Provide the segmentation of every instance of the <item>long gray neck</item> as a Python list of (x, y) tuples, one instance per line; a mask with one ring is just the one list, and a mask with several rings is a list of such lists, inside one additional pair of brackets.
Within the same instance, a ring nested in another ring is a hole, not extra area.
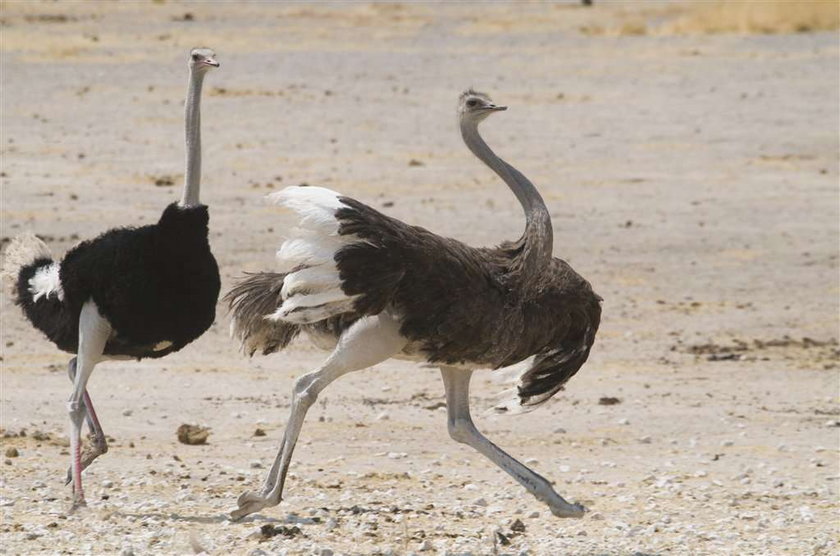
[(549, 212), (542, 198), (534, 185), (517, 170), (497, 156), (479, 135), (476, 122), (462, 121), (460, 126), (463, 140), (471, 151), (502, 178), (518, 199), (524, 211), (526, 219), (526, 226), (524, 234), (525, 248), (523, 255), (527, 263), (535, 264), (547, 262), (552, 257), (553, 241), (553, 231)]
[(204, 72), (191, 70), (189, 79), (185, 110), (186, 146), (186, 169), (183, 196), (179, 204), (183, 207), (193, 207), (200, 204), (199, 197), (200, 191), (201, 169), (200, 107), (200, 103)]

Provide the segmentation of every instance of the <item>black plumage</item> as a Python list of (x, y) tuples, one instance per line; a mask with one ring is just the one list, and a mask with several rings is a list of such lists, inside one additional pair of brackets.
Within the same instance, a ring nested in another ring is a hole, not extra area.
[(29, 320), (63, 351), (74, 353), (78, 351), (79, 317), (83, 303), (92, 299), (114, 330), (105, 347), (104, 355), (140, 358), (157, 358), (179, 350), (202, 334), (213, 323), (220, 286), (218, 268), (208, 242), (208, 210), (206, 206), (184, 208), (172, 203), (164, 211), (158, 223), (141, 227), (112, 229), (91, 240), (82, 242), (66, 253), (58, 266), (63, 300), (54, 294), (40, 297), (36, 302), (29, 291), (29, 281), (38, 269), (53, 262), (42, 258), (22, 268), (18, 279), (16, 300)]
[[(82, 484), (82, 471), (99, 456), (107, 452), (107, 441), (86, 388), (95, 366), (104, 359), (119, 357), (141, 358), (159, 358), (179, 350), (203, 334), (213, 324), (220, 286), (218, 267), (208, 241), (209, 209), (200, 203), (201, 165), (200, 102), (203, 78), (210, 69), (220, 67), (212, 50), (205, 48), (191, 49), (187, 62), (189, 74), (185, 112), (186, 169), (183, 196), (180, 203), (167, 206), (156, 224), (112, 229), (69, 250), (60, 262), (56, 262), (44, 242), (28, 233), (14, 239), (6, 250), (3, 274), (13, 279), (15, 300), (31, 323), (62, 350), (75, 354), (67, 366), (74, 389), (67, 404), (71, 424), (70, 443), (72, 457), (67, 479), (73, 483), (73, 506), (86, 505)], [(81, 428), (86, 420), (93, 436), (92, 444), (82, 451)]]

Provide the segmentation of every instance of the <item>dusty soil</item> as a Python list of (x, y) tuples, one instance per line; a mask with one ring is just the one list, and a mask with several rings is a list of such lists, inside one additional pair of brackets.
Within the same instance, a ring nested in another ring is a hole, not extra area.
[[(447, 437), (440, 379), (436, 370), (396, 361), (348, 376), (327, 390), (307, 419), (281, 505), (234, 524), (227, 517), (241, 491), (259, 486), (279, 444), (294, 378), (315, 367), (324, 355), (303, 341), (282, 354), (249, 360), (238, 353), (221, 306), (213, 329), (182, 352), (159, 361), (104, 363), (94, 373), (89, 387), (112, 448), (85, 473), (90, 508), (68, 516), (66, 398), (70, 392), (63, 355), (29, 327), (4, 292), (2, 300), (2, 451), (0, 553), (431, 554), (836, 554), (838, 550), (838, 425), (838, 46), (835, 32), (765, 35), (672, 35), (581, 32), (639, 16), (641, 3), (585, 10), (574, 5), (316, 5), (8, 2), (2, 5), (2, 239), (33, 229), (58, 252), (109, 227), (153, 222), (166, 204), (178, 198), (183, 169), (182, 122), (186, 50), (201, 43), (216, 48), (223, 67), (208, 78), (204, 106), (204, 200), (211, 208), (212, 242), (227, 290), (242, 271), (268, 268), (291, 217), (260, 202), (265, 192), (305, 182), (335, 188), (408, 221), (480, 246), (519, 235), (523, 217), (510, 192), (462, 146), (454, 124), (455, 99), (471, 84), (512, 108), (483, 125), (488, 142), (540, 187), (555, 218), (556, 253), (570, 261), (605, 299), (603, 325), (590, 361), (555, 400), (533, 413), (516, 417), (481, 413), (505, 386), (489, 371), (473, 381), (477, 424), (490, 438), (557, 483), (558, 492), (590, 509), (584, 520), (558, 520), (487, 460)], [(176, 432), (182, 423), (211, 427), (206, 445), (180, 445)]]

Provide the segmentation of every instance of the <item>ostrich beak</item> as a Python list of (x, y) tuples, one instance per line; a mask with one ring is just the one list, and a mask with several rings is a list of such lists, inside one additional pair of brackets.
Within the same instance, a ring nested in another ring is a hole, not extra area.
[(204, 60), (203, 59), (202, 63), (209, 66), (217, 68), (221, 66), (220, 65), (219, 62), (212, 58), (208, 58)]
[(493, 112), (499, 111), (503, 111), (507, 110), (508, 106), (503, 106), (491, 105), (485, 108), (488, 109), (486, 110)]

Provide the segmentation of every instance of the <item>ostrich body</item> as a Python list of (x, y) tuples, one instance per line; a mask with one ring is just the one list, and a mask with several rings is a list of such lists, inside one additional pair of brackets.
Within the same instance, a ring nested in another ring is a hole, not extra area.
[[(75, 246), (59, 261), (54, 261), (47, 246), (33, 235), (16, 238), (7, 251), (5, 273), (15, 281), (15, 296), (26, 317), (60, 349), (75, 354), (67, 367), (74, 386), (68, 405), (71, 423), (71, 442), (72, 462), (67, 479), (73, 482), (73, 507), (85, 504), (80, 472), (97, 457), (107, 451), (107, 443), (85, 386), (96, 364), (102, 360), (125, 358), (158, 358), (179, 350), (202, 334), (213, 323), (220, 286), (218, 268), (208, 242), (208, 209), (199, 203), (200, 171), (200, 129), (199, 104), (203, 79), (208, 70), (219, 65), (212, 50), (199, 48), (191, 51), (189, 61), (190, 76), (185, 110), (186, 124), (187, 165), (183, 199), (166, 207), (157, 224), (133, 228), (116, 228)], [(93, 446), (82, 453), (80, 438), (81, 424), (86, 419), (93, 436)]]
[(520, 376), (515, 398), (506, 409), (528, 410), (550, 399), (587, 359), (600, 321), (600, 298), (567, 263), (552, 256), (552, 228), (548, 210), (534, 186), (518, 171), (495, 155), (479, 135), (477, 126), (488, 114), (506, 109), (493, 104), (487, 96), (470, 90), (461, 95), (459, 106), (461, 134), (468, 148), (503, 179), (524, 207), (526, 228), (521, 239), (493, 248), (475, 248), (387, 216), (358, 201), (318, 187), (290, 187), (270, 196), (272, 201), (297, 211), (300, 217), (297, 228), (279, 250), (280, 272), (252, 274), (225, 296), (234, 313), (233, 329), (247, 353), (270, 353), (286, 346), (302, 329), (319, 345), (334, 350), (320, 368), (299, 378), (294, 387), (291, 414), (278, 455), (260, 493), (245, 492), (232, 516), (238, 518), (279, 502), (291, 456), (307, 409), (328, 384), (342, 375), (397, 356), (439, 365), (446, 392), (449, 432), (454, 440), (470, 445), (508, 473), (560, 517), (580, 517), (584, 508), (565, 501), (544, 479), (490, 442), (473, 425), (469, 411), (469, 382), (474, 369), (507, 367), (533, 356), (531, 366)]

